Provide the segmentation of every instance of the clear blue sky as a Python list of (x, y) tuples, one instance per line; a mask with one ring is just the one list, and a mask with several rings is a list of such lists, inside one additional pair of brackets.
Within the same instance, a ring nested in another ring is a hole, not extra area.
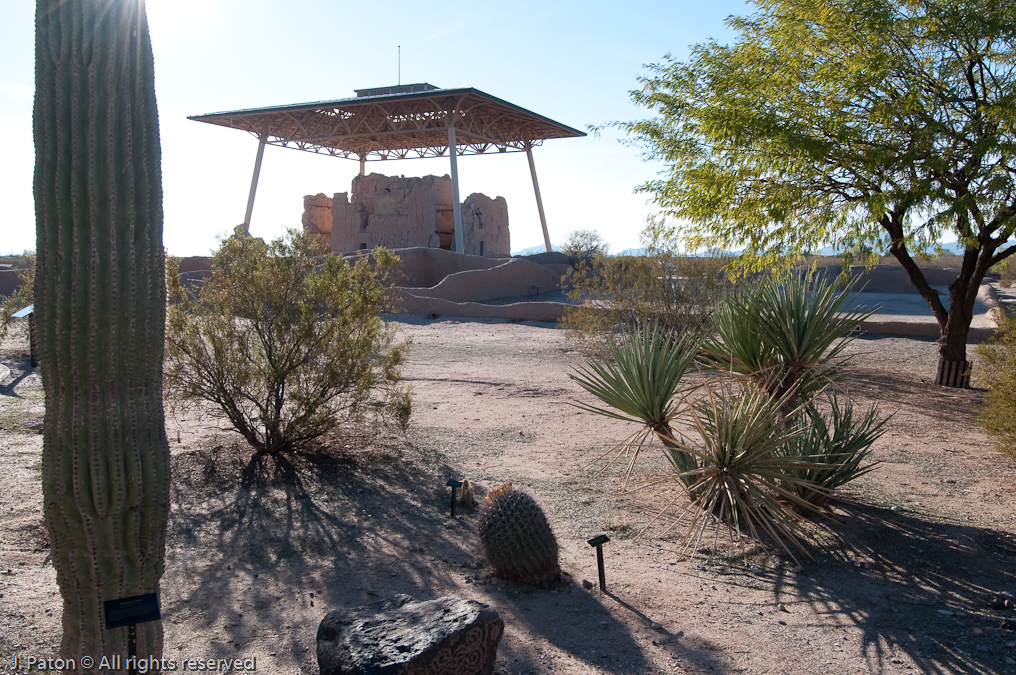
[[(166, 248), (175, 255), (205, 254), (216, 246), (216, 238), (242, 221), (258, 143), (246, 133), (186, 120), (191, 114), (352, 97), (354, 89), (393, 85), (398, 79), (397, 46), (401, 45), (401, 82), (429, 82), (440, 87), (473, 87), (576, 128), (645, 116), (627, 97), (645, 64), (658, 61), (669, 52), (683, 59), (689, 46), (709, 39), (730, 40), (724, 18), (753, 11), (751, 6), (738, 0), (707, 2), (545, 2), (526, 0), (510, 3), (391, 1), (386, 3), (309, 0), (147, 0), (154, 49), (162, 144)], [(608, 239), (614, 251), (639, 245), (639, 234), (651, 207), (632, 188), (653, 177), (660, 167), (642, 162), (636, 149), (618, 143), (615, 133), (552, 141), (533, 151), (553, 243), (560, 243), (572, 229), (596, 229)], [(34, 1), (0, 0), (0, 139), (0, 254), (36, 248), (32, 180), (34, 164), (31, 117), (34, 82)], [(299, 225), (304, 194), (348, 192), (359, 163), (271, 146), (266, 150), (251, 227), (252, 234), (269, 238)], [(478, 192), (507, 198), (513, 251), (543, 242), (525, 153), (491, 156), (468, 156), (459, 159), (461, 195)], [(447, 158), (368, 163), (368, 171), (409, 176), (449, 173)]]

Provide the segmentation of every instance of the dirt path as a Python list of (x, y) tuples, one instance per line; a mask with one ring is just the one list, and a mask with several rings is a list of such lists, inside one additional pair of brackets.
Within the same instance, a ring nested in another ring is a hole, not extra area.
[[(987, 606), (994, 591), (1016, 592), (1016, 519), (1013, 507), (1014, 463), (991, 450), (970, 417), (982, 392), (945, 390), (922, 383), (935, 368), (934, 342), (900, 338), (868, 338), (853, 343), (863, 370), (848, 382), (849, 392), (865, 401), (876, 397), (893, 417), (876, 450), (880, 468), (849, 487), (837, 512), (840, 538), (823, 538), (804, 569), (759, 547), (721, 545), (715, 555), (682, 551), (679, 539), (656, 526), (636, 538), (667, 497), (647, 490), (620, 499), (617, 475), (597, 477), (590, 466), (601, 453), (634, 430), (630, 425), (579, 411), (568, 402), (589, 399), (566, 375), (584, 361), (559, 331), (540, 324), (445, 320), (405, 324), (415, 343), (405, 374), (415, 388), (415, 418), (408, 436), (384, 436), (369, 451), (358, 451), (355, 439), (333, 439), (331, 456), (295, 457), (291, 466), (255, 466), (230, 433), (214, 429), (211, 419), (169, 418), (174, 457), (173, 513), (162, 599), (168, 657), (258, 656), (258, 673), (317, 673), (314, 638), (320, 618), (331, 609), (363, 605), (399, 592), (426, 599), (452, 594), (490, 603), (507, 622), (497, 668), (513, 675), (528, 673), (1016, 673), (1016, 633), (998, 628), (1006, 614)], [(41, 520), (38, 478), (42, 392), (31, 374), (0, 393), (0, 662), (1, 673), (15, 654), (55, 655), (60, 607)], [(486, 580), (472, 513), (450, 520), (446, 479), (471, 477), (484, 492), (509, 479), (531, 491), (544, 506), (560, 543), (562, 564), (572, 581), (554, 589), (530, 589)], [(608, 593), (584, 589), (582, 580), (596, 581), (595, 554), (585, 540), (603, 532), (612, 538), (605, 547)], [(25, 366), (7, 359), (15, 375)]]

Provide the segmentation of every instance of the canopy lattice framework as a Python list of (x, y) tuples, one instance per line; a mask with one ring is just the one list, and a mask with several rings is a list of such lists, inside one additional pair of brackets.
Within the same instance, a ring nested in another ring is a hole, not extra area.
[(582, 132), (475, 89), (439, 89), (427, 83), (359, 91), (356, 98), (197, 115), (189, 119), (241, 130), (255, 135), (260, 142), (244, 225), (248, 229), (265, 144), (359, 160), (362, 175), (365, 161), (450, 156), (453, 187), (453, 200), (457, 250), (462, 250), (456, 156), (491, 152), (527, 152), (547, 251), (551, 248), (531, 150), (548, 139), (586, 136)]

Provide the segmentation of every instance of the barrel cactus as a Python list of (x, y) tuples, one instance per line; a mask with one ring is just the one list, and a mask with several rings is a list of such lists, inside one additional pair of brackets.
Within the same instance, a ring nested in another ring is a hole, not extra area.
[[(81, 664), (81, 656), (127, 655), (127, 627), (105, 630), (102, 601), (156, 592), (163, 573), (169, 505), (169, 445), (165, 434), (162, 383), (166, 296), (165, 292), (160, 142), (155, 98), (153, 57), (143, 0), (37, 0), (34, 123), (36, 158), (34, 185), (37, 232), (35, 299), (45, 401), (42, 483), (45, 524), (50, 537), (52, 560), (63, 601), (61, 656)], [(158, 620), (137, 626), (137, 657), (162, 656), (162, 626)]]
[(560, 573), (557, 541), (542, 510), (531, 496), (508, 482), (488, 494), (480, 505), (478, 513), (478, 532), (488, 561), (493, 568), (496, 577), (521, 583), (534, 584), (556, 580)]

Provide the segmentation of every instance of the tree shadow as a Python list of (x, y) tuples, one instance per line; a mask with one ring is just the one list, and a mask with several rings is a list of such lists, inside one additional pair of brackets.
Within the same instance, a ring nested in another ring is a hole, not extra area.
[(836, 516), (844, 523), (837, 544), (826, 547), (813, 565), (800, 575), (777, 569), (773, 578), (776, 603), (806, 602), (830, 626), (841, 625), (844, 619), (862, 631), (861, 651), (871, 672), (883, 672), (893, 647), (909, 655), (923, 673), (1000, 672), (1008, 652), (1006, 642), (1016, 641), (1016, 632), (999, 628), (1005, 619), (1016, 619), (1011, 611), (991, 609), (990, 602), (995, 592), (1013, 588), (1016, 578), (1016, 536), (1004, 531), (952, 523), (937, 522), (916, 514), (895, 511), (854, 503), (843, 503)]
[(943, 424), (969, 424), (974, 410), (980, 405), (985, 390), (973, 388), (965, 389), (944, 387), (933, 385), (919, 379), (907, 379), (898, 373), (884, 373), (864, 370), (860, 370), (850, 376), (845, 386), (851, 396), (881, 401), (887, 409), (892, 408), (903, 407), (933, 416)]
[(371, 455), (339, 440), (340, 446), (284, 456), (253, 454), (241, 445), (227, 445), (174, 457), (173, 506), (167, 567), (178, 575), (177, 596), (166, 599), (164, 615), (198, 622), (210, 637), (203, 647), (210, 656), (228, 656), (260, 626), (278, 629), (278, 651), (290, 649), (296, 659), (312, 660), (316, 625), (306, 626), (308, 613), (320, 619), (327, 611), (364, 605), (401, 592), (421, 600), (436, 597), (453, 584), (453, 576), (476, 566), (468, 528), (448, 517), (446, 479), (457, 473), (438, 457), (404, 456), (393, 446)]
[[(647, 660), (642, 647), (629, 628), (604, 602), (617, 602), (621, 609), (632, 614), (648, 628), (654, 622), (641, 612), (611, 593), (587, 592), (575, 586), (569, 579), (549, 589), (524, 586), (493, 580), (479, 587), (488, 598), (487, 602), (498, 607), (507, 623), (526, 626), (529, 633), (539, 636), (573, 659), (604, 672), (619, 674), (644, 673), (655, 668)], [(683, 633), (672, 634), (661, 630), (653, 632), (653, 644), (665, 646), (672, 656), (707, 670), (724, 671), (723, 662), (717, 658), (721, 650), (705, 640), (683, 639)], [(499, 664), (514, 673), (554, 671), (565, 665), (554, 661), (550, 654), (542, 654), (532, 645), (514, 645), (503, 641), (499, 650)]]

